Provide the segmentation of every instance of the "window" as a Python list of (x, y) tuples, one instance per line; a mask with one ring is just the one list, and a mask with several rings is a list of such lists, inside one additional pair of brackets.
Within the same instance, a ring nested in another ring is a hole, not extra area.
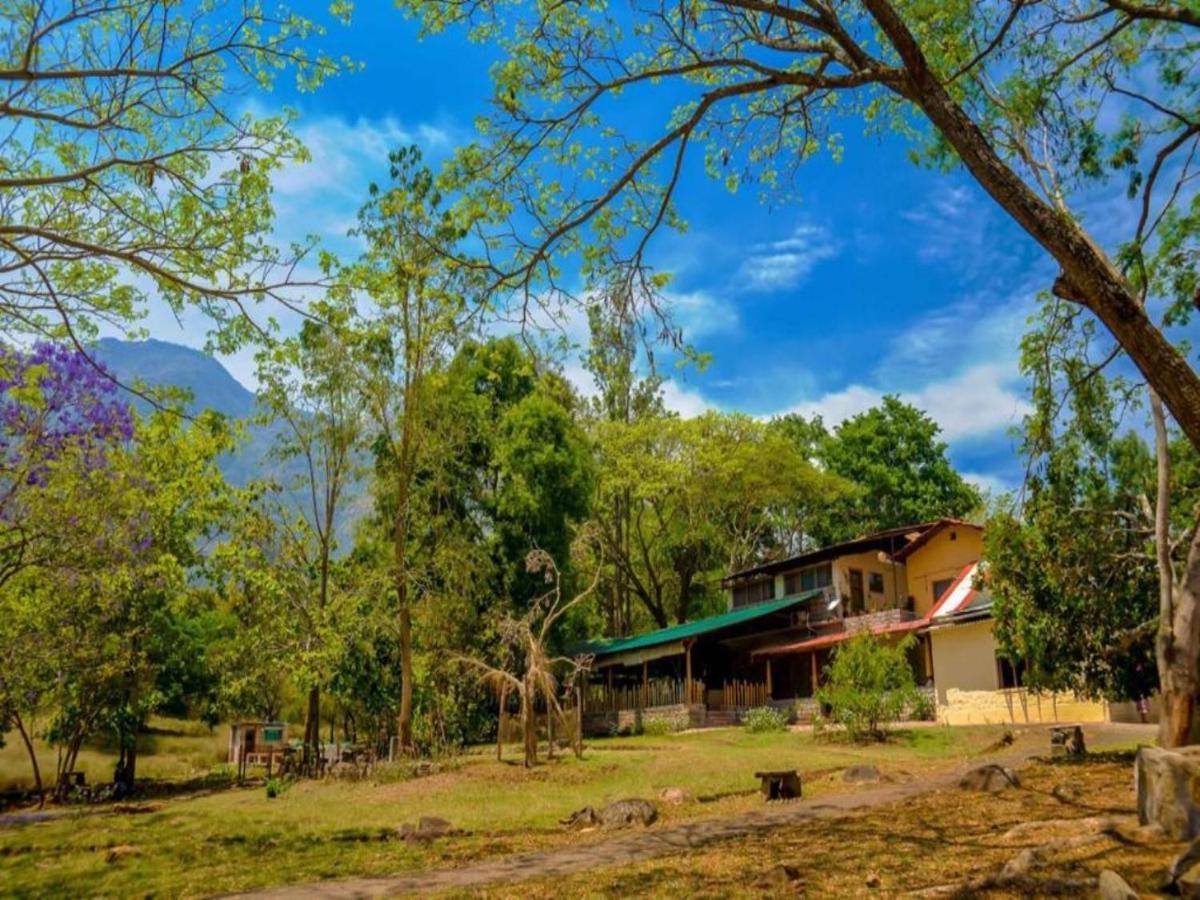
[(955, 579), (942, 579), (934, 582), (932, 587), (934, 603), (938, 602), (949, 588), (953, 585)]
[(283, 737), (283, 731), (282, 727), (265, 727), (263, 730), (263, 736), (264, 742), (271, 743), (277, 743), (282, 741)]
[(883, 594), (885, 591), (883, 574), (878, 572), (869, 572), (869, 592), (873, 594)]
[(1012, 689), (1022, 687), (1024, 681), (1025, 665), (1023, 660), (1011, 661), (1003, 657), (997, 656), (996, 659), (1000, 689)]
[(774, 599), (774, 578), (767, 578), (758, 581), (736, 586), (733, 590), (733, 608), (738, 608)]
[(832, 583), (832, 566), (829, 562), (821, 565), (813, 566), (785, 575), (785, 596), (808, 592), (816, 589), (829, 587)]
[(865, 600), (863, 570), (858, 569), (848, 569), (849, 587), (849, 608), (848, 612), (852, 615), (860, 614), (865, 612)]

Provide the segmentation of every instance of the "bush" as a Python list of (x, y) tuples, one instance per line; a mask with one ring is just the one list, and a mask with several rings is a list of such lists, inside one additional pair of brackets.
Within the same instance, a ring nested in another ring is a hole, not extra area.
[(895, 645), (885, 644), (873, 635), (864, 632), (839, 645), (827, 670), (827, 682), (816, 693), (817, 700), (828, 707), (828, 718), (831, 723), (842, 727), (853, 741), (882, 740), (885, 736), (884, 726), (903, 717), (907, 710), (916, 706), (923, 697), (916, 685), (908, 655), (915, 643), (911, 634)]
[(647, 736), (663, 736), (674, 732), (678, 730), (673, 723), (668, 720), (657, 718), (645, 719), (641, 724), (640, 733)]
[(936, 708), (933, 700), (930, 695), (922, 691), (918, 691), (918, 695), (909, 711), (909, 718), (915, 721), (934, 721), (936, 718)]
[(285, 793), (290, 786), (290, 781), (277, 777), (272, 777), (266, 781), (265, 785), (266, 797), (270, 800), (278, 797)]
[(749, 709), (744, 716), (743, 723), (747, 730), (754, 733), (767, 732), (776, 732), (786, 730), (788, 723), (788, 716), (784, 711), (768, 706)]

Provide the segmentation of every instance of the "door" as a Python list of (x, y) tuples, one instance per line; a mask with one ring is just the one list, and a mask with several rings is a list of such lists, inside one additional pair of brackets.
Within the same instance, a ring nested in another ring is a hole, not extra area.
[(859, 614), (865, 611), (865, 604), (864, 581), (863, 571), (858, 569), (850, 569), (848, 573), (849, 578), (850, 596), (850, 614), (854, 615)]

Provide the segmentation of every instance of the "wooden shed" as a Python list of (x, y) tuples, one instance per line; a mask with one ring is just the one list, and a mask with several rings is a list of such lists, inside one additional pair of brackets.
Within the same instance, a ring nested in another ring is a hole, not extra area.
[(244, 721), (231, 723), (231, 729), (228, 756), (228, 762), (237, 766), (240, 772), (247, 765), (268, 765), (279, 760), (288, 746), (287, 739), (287, 727), (285, 723), (273, 722)]

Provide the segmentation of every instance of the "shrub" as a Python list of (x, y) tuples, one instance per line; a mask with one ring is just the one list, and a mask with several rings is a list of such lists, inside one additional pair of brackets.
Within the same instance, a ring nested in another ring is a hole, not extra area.
[(290, 782), (282, 778), (276, 777), (272, 777), (266, 781), (265, 785), (266, 797), (272, 799), (279, 797), (290, 787)]
[(936, 719), (936, 708), (933, 700), (929, 694), (919, 690), (917, 697), (909, 711), (909, 718), (916, 721), (932, 721)]
[(674, 724), (668, 720), (659, 718), (652, 718), (642, 721), (640, 730), (641, 734), (648, 736), (663, 736), (672, 733), (677, 730)]
[(765, 732), (773, 732), (786, 730), (788, 722), (788, 716), (784, 711), (768, 706), (749, 709), (745, 714), (743, 722), (747, 730), (754, 733)]
[(828, 707), (828, 718), (831, 723), (842, 727), (853, 741), (881, 740), (885, 737), (884, 726), (901, 718), (922, 696), (916, 686), (908, 655), (915, 643), (911, 634), (895, 645), (885, 644), (873, 635), (865, 632), (839, 645), (826, 672), (827, 682), (815, 693), (818, 701)]

